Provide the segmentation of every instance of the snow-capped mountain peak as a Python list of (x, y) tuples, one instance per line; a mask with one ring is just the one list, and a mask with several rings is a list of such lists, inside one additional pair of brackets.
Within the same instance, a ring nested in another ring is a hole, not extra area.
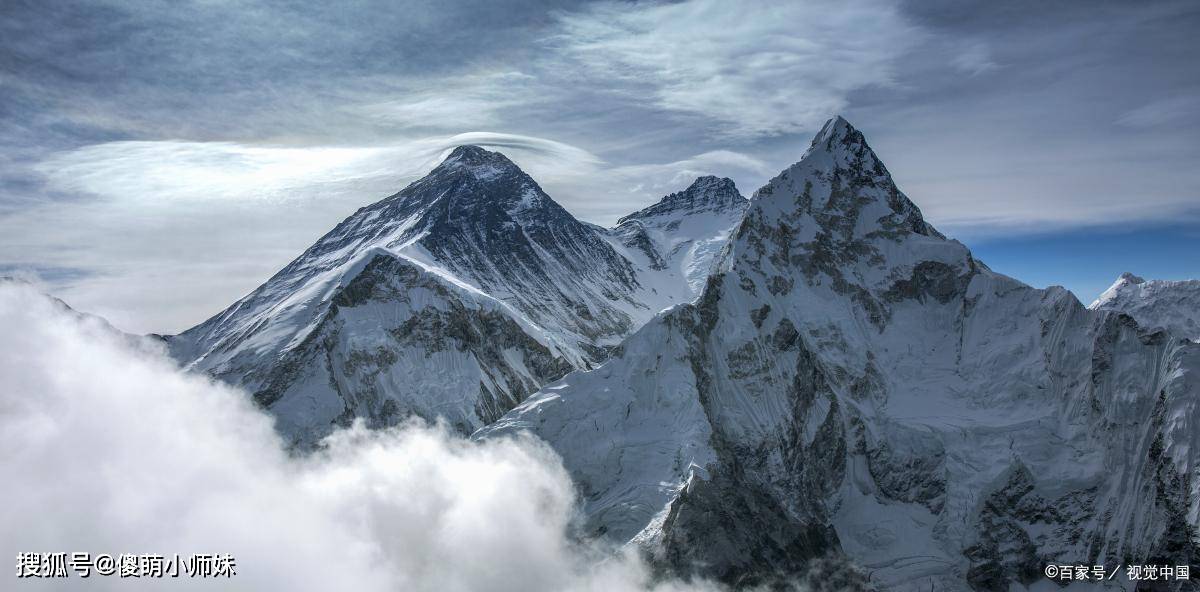
[(666, 216), (674, 216), (678, 217), (708, 211), (722, 211), (728, 209), (744, 211), (747, 205), (746, 200), (738, 191), (732, 179), (708, 175), (699, 177), (685, 190), (667, 195), (658, 202), (648, 207), (620, 218), (617, 224), (619, 226), (629, 221), (639, 220), (646, 224), (650, 219)]
[(1126, 271), (1088, 307), (1092, 309), (1117, 311), (1133, 317), (1141, 327), (1148, 329), (1164, 329), (1184, 338), (1200, 342), (1200, 280), (1147, 280)]
[(800, 160), (786, 169), (753, 195), (751, 200), (765, 202), (760, 209), (765, 216), (795, 219), (797, 215), (811, 215), (818, 224), (808, 229), (821, 232), (829, 239), (847, 240), (867, 236), (876, 231), (894, 232), (905, 229), (925, 236), (943, 236), (926, 223), (919, 209), (898, 189), (886, 168), (867, 143), (862, 133), (840, 116), (824, 125)]
[(1143, 278), (1130, 272), (1123, 272), (1111, 286), (1106, 290), (1094, 301), (1089, 306), (1089, 308), (1099, 308), (1116, 299), (1131, 286), (1135, 286), (1146, 282)]
[(1138, 284), (1143, 283), (1145, 279), (1130, 272), (1123, 272), (1119, 278), (1119, 280), (1130, 283)]
[(476, 167), (488, 165), (495, 165), (505, 167), (516, 167), (513, 163), (500, 152), (491, 151), (476, 145), (461, 145), (453, 148), (438, 167), (462, 166), (467, 167)]
[(503, 154), (472, 145), (455, 147), (428, 175), (381, 203), (396, 202), (391, 207), (395, 215), (406, 217), (422, 209), (429, 213), (423, 217), (426, 227), (435, 221), (460, 226), (483, 221), (515, 223), (518, 227), (579, 224), (570, 214), (544, 192), (533, 179)]
[(492, 179), (504, 175), (525, 175), (519, 167), (500, 152), (491, 151), (476, 145), (463, 145), (455, 148), (429, 174), (435, 178), (440, 178), (444, 175), (459, 173), (468, 174), (480, 180)]
[(652, 305), (654, 312), (675, 304), (693, 300), (712, 271), (737, 224), (741, 222), (750, 202), (739, 193), (732, 179), (703, 175), (682, 191), (671, 193), (652, 205), (620, 218), (617, 225), (605, 233), (613, 246), (627, 258), (651, 273), (641, 274), (650, 280), (643, 287), (644, 301)]

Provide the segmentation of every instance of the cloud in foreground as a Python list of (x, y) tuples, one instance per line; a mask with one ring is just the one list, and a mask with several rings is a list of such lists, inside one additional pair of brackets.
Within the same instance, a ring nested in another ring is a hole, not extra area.
[[(596, 562), (599, 554), (569, 537), (576, 503), (570, 481), (553, 452), (529, 439), (471, 443), (438, 429), (414, 425), (379, 433), (356, 428), (334, 434), (324, 452), (302, 459), (286, 454), (268, 418), (250, 406), (242, 393), (178, 371), (151, 346), (138, 347), (97, 319), (77, 316), (23, 283), (0, 283), (0, 377), (0, 467), (11, 485), (0, 490), (0, 520), (8, 534), (0, 545), (9, 558), (22, 551), (113, 553), (232, 553), (237, 559), (236, 587), (251, 590), (605, 590), (682, 589), (679, 583), (650, 584), (647, 569), (635, 558), (621, 554)], [(19, 580), (13, 589), (141, 589), (161, 586), (163, 581), (73, 577), (66, 580)], [(213, 582), (177, 580), (170, 587), (212, 589)]]

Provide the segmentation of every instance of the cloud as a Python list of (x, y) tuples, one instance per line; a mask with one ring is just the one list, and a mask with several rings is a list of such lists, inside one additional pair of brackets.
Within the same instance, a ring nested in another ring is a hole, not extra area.
[[(1114, 229), (1133, 229), (1165, 223), (1186, 224), (1200, 222), (1200, 206), (1195, 193), (1182, 188), (1179, 178), (1148, 178), (1137, 174), (1137, 164), (1121, 163), (1114, 157), (1104, 156), (1113, 163), (1103, 175), (1082, 175), (1063, 160), (1047, 159), (1035, 163), (1041, 152), (1025, 155), (1014, 163), (1020, 175), (1010, 175), (987, 171), (972, 171), (961, 164), (960, 175), (921, 180), (901, 185), (932, 223), (941, 230), (961, 240), (1005, 237), (1018, 240), (1021, 235), (1071, 229), (1103, 228)], [(1200, 182), (1200, 175), (1185, 175)], [(946, 166), (958, 164), (951, 159)]]
[[(0, 490), (0, 519), (8, 534), (0, 544), (7, 558), (22, 552), (159, 553), (232, 553), (238, 562), (232, 584), (245, 590), (416, 590), (445, 591), (682, 589), (672, 582), (651, 585), (649, 572), (634, 556), (591, 548), (571, 536), (576, 502), (568, 475), (550, 449), (528, 438), (472, 443), (440, 429), (415, 425), (376, 433), (357, 427), (332, 435), (326, 449), (308, 458), (285, 453), (268, 417), (252, 408), (244, 394), (193, 375), (181, 374), (152, 347), (135, 348), (98, 320), (72, 315), (26, 284), (0, 283), (0, 374), (5, 382), (0, 394), (0, 467), (11, 485)], [(150, 583), (112, 577), (52, 581), (18, 580), (16, 589), (125, 589)], [(214, 582), (180, 580), (171, 587), (210, 587)]]
[(319, 197), (326, 200), (345, 197), (357, 200), (386, 195), (428, 172), (455, 146), (476, 144), (501, 150), (530, 170), (553, 174), (553, 169), (595, 168), (603, 162), (598, 157), (576, 146), (526, 135), (485, 132), (469, 132), (452, 135), (412, 138), (386, 145), (362, 146), (316, 146), (294, 147), (246, 144), (229, 142), (133, 141), (101, 143), (53, 155), (35, 167), (56, 191), (91, 194), (106, 199), (111, 207), (168, 208), (177, 203), (237, 203), (301, 201)]
[[(47, 176), (53, 188), (67, 192), (87, 192), (125, 203), (133, 202), (142, 207), (162, 207), (173, 201), (211, 201), (257, 199), (286, 200), (293, 190), (313, 191), (337, 183), (392, 174), (411, 175), (417, 172), (411, 168), (392, 171), (383, 167), (391, 155), (383, 148), (306, 147), (302, 148), (258, 146), (226, 142), (125, 141), (97, 144), (54, 155), (36, 166), (36, 170)], [(413, 167), (425, 164), (406, 159), (397, 164)]]
[(980, 42), (975, 42), (969, 44), (953, 57), (951, 64), (959, 70), (972, 76), (976, 76), (995, 69), (1000, 66), (992, 60), (990, 48), (985, 44)]
[(849, 2), (763, 3), (740, 4), (715, 0), (690, 0), (676, 3), (627, 4), (610, 2), (560, 16), (560, 30), (547, 39), (554, 49), (569, 59), (561, 67), (567, 71), (577, 64), (584, 74), (631, 94), (645, 93), (661, 109), (696, 116), (701, 124), (716, 122), (718, 132), (737, 138), (769, 136), (815, 129), (828, 117), (846, 108), (848, 94), (863, 88), (893, 85), (893, 62), (917, 41), (921, 33), (907, 22), (894, 3), (872, 0), (857, 0)]
[(488, 127), (502, 124), (504, 111), (518, 107), (531, 108), (545, 97), (536, 90), (537, 80), (535, 76), (515, 71), (483, 72), (423, 80), (418, 84), (397, 85), (396, 93), (403, 98), (351, 107), (350, 111), (405, 129), (466, 129)]
[(1197, 104), (1199, 99), (1194, 96), (1180, 96), (1153, 101), (1123, 114), (1115, 121), (1120, 125), (1133, 128), (1149, 128), (1195, 120), (1196, 116), (1200, 114), (1200, 108)]

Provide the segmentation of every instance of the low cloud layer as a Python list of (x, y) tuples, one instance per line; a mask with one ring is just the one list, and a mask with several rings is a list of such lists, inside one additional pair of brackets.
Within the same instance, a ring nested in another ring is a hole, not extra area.
[[(605, 556), (570, 537), (575, 501), (571, 483), (554, 453), (529, 439), (473, 443), (418, 424), (375, 434), (356, 428), (333, 435), (326, 451), (304, 459), (287, 455), (266, 416), (251, 407), (242, 393), (177, 371), (152, 345), (134, 346), (99, 320), (76, 315), (24, 283), (0, 282), (0, 373), (0, 468), (10, 484), (0, 490), (0, 522), (6, 526), (1, 553), (12, 559), (18, 552), (165, 553), (232, 553), (238, 562), (231, 585), (244, 590), (372, 590), (487, 591), (695, 589), (700, 586), (650, 582), (645, 566), (628, 555)], [(17, 590), (73, 589), (118, 590), (164, 588), (164, 581), (73, 577), (63, 580), (10, 580), (5, 588)], [(214, 581), (171, 580), (169, 589), (213, 589)]]

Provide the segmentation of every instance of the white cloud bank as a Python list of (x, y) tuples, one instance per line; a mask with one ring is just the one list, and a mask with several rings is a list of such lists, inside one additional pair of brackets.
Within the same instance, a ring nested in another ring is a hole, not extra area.
[[(112, 576), (58, 580), (16, 579), (10, 573), (5, 589), (222, 589), (312, 591), (345, 590), (487, 591), (642, 590), (652, 587), (644, 565), (622, 554), (604, 561), (569, 537), (575, 499), (568, 477), (551, 450), (530, 440), (472, 443), (420, 425), (375, 434), (357, 428), (333, 435), (325, 452), (300, 459), (284, 453), (267, 417), (251, 407), (242, 393), (178, 371), (157, 352), (134, 348), (99, 320), (78, 317), (23, 283), (3, 282), (0, 293), (0, 469), (7, 483), (0, 491), (0, 522), (5, 530), (0, 546), (10, 561), (19, 552), (161, 553), (233, 553), (238, 574), (227, 584), (201, 580), (130, 580)], [(657, 590), (683, 589), (682, 584), (657, 584)]]

